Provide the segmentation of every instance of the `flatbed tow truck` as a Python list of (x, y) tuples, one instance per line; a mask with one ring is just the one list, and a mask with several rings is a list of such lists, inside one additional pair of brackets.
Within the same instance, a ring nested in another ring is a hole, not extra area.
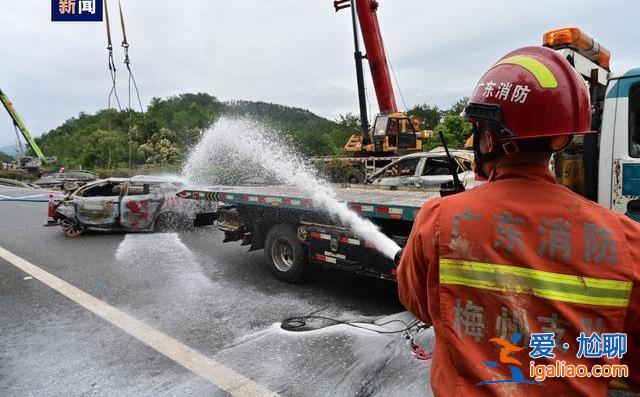
[[(216, 213), (202, 214), (196, 218), (196, 227), (216, 223), (225, 233), (225, 241), (241, 241), (252, 250), (264, 249), (268, 267), (276, 278), (287, 281), (301, 280), (308, 262), (330, 265), (355, 272), (390, 280), (395, 279), (395, 266), (392, 260), (385, 257), (369, 244), (315, 206), (309, 195), (300, 190), (284, 186), (264, 187), (224, 187), (181, 191), (178, 195), (185, 198), (224, 202)], [(593, 111), (592, 128), (599, 133), (575, 140), (569, 148), (554, 157), (554, 171), (559, 182), (605, 207), (623, 213), (640, 222), (640, 69), (633, 69), (618, 77), (612, 76), (609, 67), (610, 54), (607, 50), (577, 28), (566, 28), (548, 32), (544, 36), (544, 44), (564, 55), (589, 86)], [(417, 213), (423, 203), (441, 195), (438, 191), (395, 190), (375, 189), (352, 185), (335, 188), (337, 199), (345, 203), (354, 211), (378, 225), (380, 230), (402, 247), (406, 241)]]
[[(267, 186), (263, 187), (224, 187), (208, 190), (185, 190), (177, 194), (186, 199), (208, 200), (226, 203), (214, 214), (200, 214), (196, 216), (196, 226), (210, 225), (216, 220), (218, 228), (225, 232), (225, 242), (242, 241), (244, 245), (250, 245), (250, 251), (264, 248), (265, 256), (269, 269), (276, 278), (286, 281), (297, 281), (302, 279), (307, 262), (330, 265), (349, 271), (385, 279), (395, 279), (395, 266), (392, 260), (382, 256), (371, 244), (355, 236), (346, 228), (336, 224), (328, 215), (317, 209), (307, 192), (290, 186)], [(387, 235), (402, 246), (405, 242), (417, 213), (424, 202), (440, 195), (439, 191), (429, 191), (413, 189), (400, 189), (371, 188), (361, 185), (335, 185), (334, 189), (338, 200), (346, 203), (352, 210), (376, 224)]]

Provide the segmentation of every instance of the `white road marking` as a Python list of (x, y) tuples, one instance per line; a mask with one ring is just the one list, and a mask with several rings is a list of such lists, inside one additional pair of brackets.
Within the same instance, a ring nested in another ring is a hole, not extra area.
[(235, 396), (276, 396), (277, 394), (259, 385), (250, 379), (193, 349), (137, 319), (111, 306), (5, 249), (0, 246), (0, 257), (25, 272), (47, 285), (51, 288), (70, 299), (164, 355), (222, 389)]

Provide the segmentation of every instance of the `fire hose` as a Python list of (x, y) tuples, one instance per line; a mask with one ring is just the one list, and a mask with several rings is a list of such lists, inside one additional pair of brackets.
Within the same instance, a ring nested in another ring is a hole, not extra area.
[[(411, 353), (419, 360), (429, 360), (431, 357), (431, 353), (427, 352), (424, 348), (415, 342), (413, 335), (425, 329), (430, 328), (430, 326), (423, 323), (420, 320), (416, 319), (408, 323), (404, 321), (397, 319), (390, 320), (380, 324), (341, 320), (321, 315), (310, 314), (288, 318), (281, 322), (281, 329), (294, 332), (306, 331), (307, 323), (308, 320), (322, 320), (330, 323), (313, 329), (315, 330), (325, 328), (329, 326), (339, 325), (343, 325), (384, 335), (400, 334), (404, 334), (405, 342), (409, 345)], [(375, 329), (370, 328), (373, 326), (381, 327), (394, 323), (399, 323), (405, 326), (402, 329), (390, 331)]]

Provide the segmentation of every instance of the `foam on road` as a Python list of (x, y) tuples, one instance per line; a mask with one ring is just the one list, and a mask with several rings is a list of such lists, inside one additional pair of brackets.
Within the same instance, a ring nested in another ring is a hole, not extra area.
[(68, 298), (166, 356), (224, 390), (235, 396), (270, 396), (275, 394), (242, 375), (216, 361), (185, 345), (139, 320), (113, 307), (29, 262), (0, 246), (0, 257)]
[[(88, 233), (76, 239), (68, 239), (56, 228), (42, 228), (46, 203), (0, 203), (0, 246), (36, 265), (41, 269), (124, 313), (265, 388), (284, 395), (305, 396), (401, 395), (422, 396), (429, 393), (429, 362), (415, 360), (401, 334), (387, 336), (336, 326), (316, 331), (293, 333), (279, 329), (279, 320), (313, 312), (330, 317), (367, 322), (402, 310), (392, 283), (344, 273), (325, 267), (311, 266), (308, 283), (293, 285), (274, 280), (264, 264), (263, 252), (248, 252), (238, 243), (223, 244), (221, 234), (212, 230), (173, 234), (144, 234)], [(0, 259), (0, 294), (7, 305), (3, 305), (0, 343), (3, 362), (0, 366), (0, 389), (9, 391), (8, 395), (76, 394), (119, 395), (229, 395), (225, 391), (99, 317), (37, 280), (23, 280), (28, 274)], [(429, 352), (433, 338), (429, 331), (422, 331), (418, 342)]]

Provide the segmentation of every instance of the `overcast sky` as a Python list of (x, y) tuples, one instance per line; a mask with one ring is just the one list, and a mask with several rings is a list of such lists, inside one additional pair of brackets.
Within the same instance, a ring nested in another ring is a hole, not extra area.
[[(122, 0), (127, 26), (133, 70), (137, 78), (145, 107), (152, 97), (163, 97), (188, 92), (206, 92), (223, 100), (240, 99), (265, 101), (306, 108), (327, 118), (358, 110), (350, 19), (347, 10), (336, 14), (330, 0)], [(640, 1), (532, 0), (380, 0), (379, 17), (385, 43), (407, 106), (424, 103), (446, 107), (470, 92), (483, 71), (505, 53), (520, 46), (540, 44), (543, 31), (564, 26), (580, 26), (612, 51), (612, 69), (619, 74), (640, 64), (638, 21)], [(38, 0), (2, 1), (0, 16), (0, 86), (8, 95), (32, 132), (38, 136), (80, 112), (93, 113), (106, 106), (110, 84), (106, 60), (106, 35), (103, 23), (55, 23), (50, 21), (50, 1)], [(127, 101), (127, 82), (122, 63), (121, 33), (116, 16), (117, 0), (109, 0), (119, 76), (118, 91), (123, 102)], [(16, 142), (12, 125), (7, 115), (0, 113), (0, 147)], [(376, 112), (375, 98), (371, 88), (369, 97)]]

